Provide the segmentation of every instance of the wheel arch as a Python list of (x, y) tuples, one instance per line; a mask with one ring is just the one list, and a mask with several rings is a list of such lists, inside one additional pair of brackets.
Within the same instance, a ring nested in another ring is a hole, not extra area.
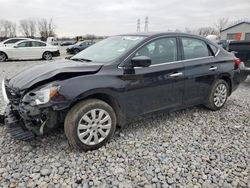
[(229, 86), (229, 97), (231, 95), (232, 91), (232, 83), (231, 78), (229, 74), (221, 74), (221, 76), (220, 74), (218, 78), (223, 80), (226, 81)]
[(79, 102), (84, 100), (91, 99), (98, 99), (103, 101), (110, 105), (114, 110), (117, 118), (117, 122), (118, 126), (123, 126), (125, 123), (125, 119), (126, 119), (124, 114), (118, 101), (115, 97), (110, 94), (105, 93), (101, 93), (97, 92), (99, 93), (93, 93), (80, 97), (77, 98), (70, 106), (70, 108)]
[(2, 53), (6, 55), (6, 59), (8, 59), (9, 58), (6, 52), (2, 51), (0, 51), (0, 53)]

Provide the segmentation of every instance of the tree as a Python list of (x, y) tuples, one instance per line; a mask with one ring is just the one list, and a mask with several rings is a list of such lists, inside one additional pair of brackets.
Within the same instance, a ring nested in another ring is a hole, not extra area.
[(0, 37), (5, 37), (3, 38), (11, 37), (15, 37), (16, 35), (16, 24), (10, 21), (6, 20), (0, 20)]
[(36, 31), (36, 21), (32, 19), (23, 19), (25, 20), (21, 20), (19, 26), (20, 24), (20, 30), (23, 35), (29, 38), (34, 38)]
[(55, 30), (56, 26), (54, 24), (52, 19), (50, 19), (48, 20), (43, 18), (43, 19), (38, 20), (38, 27), (39, 33), (41, 37), (41, 40), (45, 40), (49, 37), (54, 37), (55, 35)]
[(215, 24), (215, 26), (219, 32), (224, 29), (228, 26), (229, 18), (220, 18)]
[(218, 35), (219, 34), (217, 30), (215, 28), (211, 27), (202, 27), (197, 30), (197, 34), (205, 37), (209, 35)]

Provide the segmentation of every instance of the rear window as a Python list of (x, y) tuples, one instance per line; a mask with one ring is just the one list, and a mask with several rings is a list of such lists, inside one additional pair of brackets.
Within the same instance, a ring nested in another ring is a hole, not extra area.
[(192, 59), (204, 57), (208, 57), (210, 55), (209, 52), (207, 45), (204, 41), (198, 39), (190, 38), (183, 38), (180, 40), (182, 40), (184, 56), (184, 59)]

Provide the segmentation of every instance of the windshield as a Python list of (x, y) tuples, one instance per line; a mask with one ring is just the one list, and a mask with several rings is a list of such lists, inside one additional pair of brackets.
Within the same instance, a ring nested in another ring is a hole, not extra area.
[(81, 59), (90, 61), (103, 62), (108, 62), (116, 59), (123, 55), (131, 49), (145, 38), (146, 37), (140, 36), (115, 36), (103, 40), (87, 48), (71, 58), (72, 60), (75, 59)]

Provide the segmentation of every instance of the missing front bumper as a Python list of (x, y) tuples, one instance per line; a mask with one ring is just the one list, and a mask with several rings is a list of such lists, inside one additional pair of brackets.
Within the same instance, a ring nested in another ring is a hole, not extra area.
[(4, 116), (4, 124), (6, 125), (6, 129), (9, 134), (14, 138), (20, 140), (28, 141), (33, 139), (35, 136), (35, 134), (31, 131), (25, 128), (24, 124), (20, 119), (17, 114), (13, 111), (11, 106), (9, 105), (7, 105)]

